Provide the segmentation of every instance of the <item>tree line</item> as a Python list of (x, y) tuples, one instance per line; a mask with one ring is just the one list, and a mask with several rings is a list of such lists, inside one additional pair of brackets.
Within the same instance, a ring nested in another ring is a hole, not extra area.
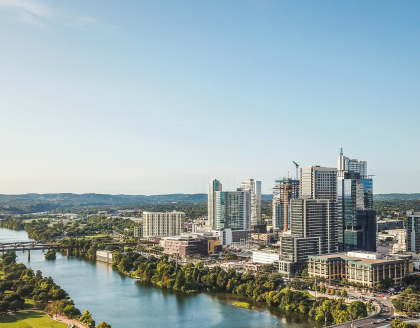
[(284, 281), (278, 273), (259, 273), (253, 274), (245, 272), (241, 273), (234, 270), (225, 270), (218, 266), (208, 267), (201, 263), (181, 265), (168, 257), (157, 258), (152, 256), (147, 258), (133, 251), (115, 251), (113, 256), (115, 268), (125, 274), (138, 279), (140, 282), (173, 291), (186, 293), (209, 292), (218, 293), (216, 292), (228, 293), (251, 301), (269, 306), (285, 312), (302, 314), (319, 324), (329, 324), (340, 323), (367, 316), (367, 307), (363, 302), (357, 301), (346, 304), (343, 299), (314, 298), (306, 291), (295, 290), (285, 286)]
[[(16, 262), (16, 256), (15, 252), (7, 252), (0, 257), (0, 313), (15, 312), (29, 307), (33, 307), (51, 314), (60, 314), (70, 318), (78, 320), (91, 328), (95, 328), (95, 322), (88, 311), (81, 313), (65, 290), (55, 283), (51, 277), (44, 277), (39, 270), (35, 272), (23, 264)], [(98, 327), (105, 328), (110, 326), (106, 323), (101, 323)]]

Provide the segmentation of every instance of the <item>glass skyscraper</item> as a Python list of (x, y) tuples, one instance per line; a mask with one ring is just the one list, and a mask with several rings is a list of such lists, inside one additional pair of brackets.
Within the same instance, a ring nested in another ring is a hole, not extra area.
[(342, 236), (338, 239), (342, 250), (359, 250), (376, 251), (376, 214), (373, 210), (373, 180), (367, 176), (367, 162), (354, 159), (350, 159), (344, 156), (341, 149), (340, 155), (337, 161), (338, 165), (337, 170), (337, 215), (341, 217), (342, 231)]

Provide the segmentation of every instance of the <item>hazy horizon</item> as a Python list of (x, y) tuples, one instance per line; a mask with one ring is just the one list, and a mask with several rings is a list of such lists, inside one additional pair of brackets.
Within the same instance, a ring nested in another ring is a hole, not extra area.
[(130, 194), (206, 193), (208, 181), (215, 176), (221, 180), (225, 190), (233, 190), (243, 180), (251, 177), (262, 181), (264, 194), (270, 193), (275, 179), (294, 174), (293, 160), (304, 166), (317, 165), (334, 167), (341, 145), (346, 156), (368, 161), (368, 174), (374, 174), (374, 193), (420, 193), (420, 135), (417, 130), (420, 119), (420, 65), (419, 20), (420, 2), (372, 1), (367, 2), (246, 0), (229, 2), (221, 0), (207, 1), (128, 0), (123, 2), (30, 0), (0, 0), (0, 36), (3, 41), (0, 53), (0, 100), (2, 151), (0, 166), (0, 194), (71, 192), (75, 193)]

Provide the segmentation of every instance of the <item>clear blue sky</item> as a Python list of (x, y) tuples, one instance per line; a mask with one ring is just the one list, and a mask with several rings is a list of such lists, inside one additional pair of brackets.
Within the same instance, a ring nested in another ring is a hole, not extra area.
[(183, 192), (205, 192), (208, 179), (218, 177), (229, 190), (248, 176), (263, 180), (263, 192), (270, 192), (275, 178), (293, 174), (292, 159), (306, 166), (314, 164), (334, 166), (341, 145), (348, 156), (367, 160), (370, 174), (375, 174), (375, 192), (420, 192), (420, 1), (379, 1), (185, 0), (126, 0), (122, 1), (84, 0), (0, 0), (0, 97), (2, 158), (0, 162), (0, 193), (49, 192), (80, 192), (147, 194)]

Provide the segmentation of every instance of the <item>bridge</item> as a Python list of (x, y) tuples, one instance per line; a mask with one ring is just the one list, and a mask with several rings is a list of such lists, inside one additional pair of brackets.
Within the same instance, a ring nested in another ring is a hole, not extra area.
[(0, 252), (13, 251), (38, 250), (52, 249), (63, 248), (71, 248), (65, 246), (58, 243), (46, 243), (31, 241), (27, 241), (29, 242), (14, 242), (0, 243)]
[[(57, 242), (45, 242), (27, 241), (24, 242), (12, 242), (0, 243), (0, 251), (4, 253), (8, 251), (25, 251), (38, 250), (61, 249), (70, 249), (80, 247), (76, 245), (67, 245)], [(137, 243), (118, 243), (105, 243), (105, 246), (135, 246)]]

